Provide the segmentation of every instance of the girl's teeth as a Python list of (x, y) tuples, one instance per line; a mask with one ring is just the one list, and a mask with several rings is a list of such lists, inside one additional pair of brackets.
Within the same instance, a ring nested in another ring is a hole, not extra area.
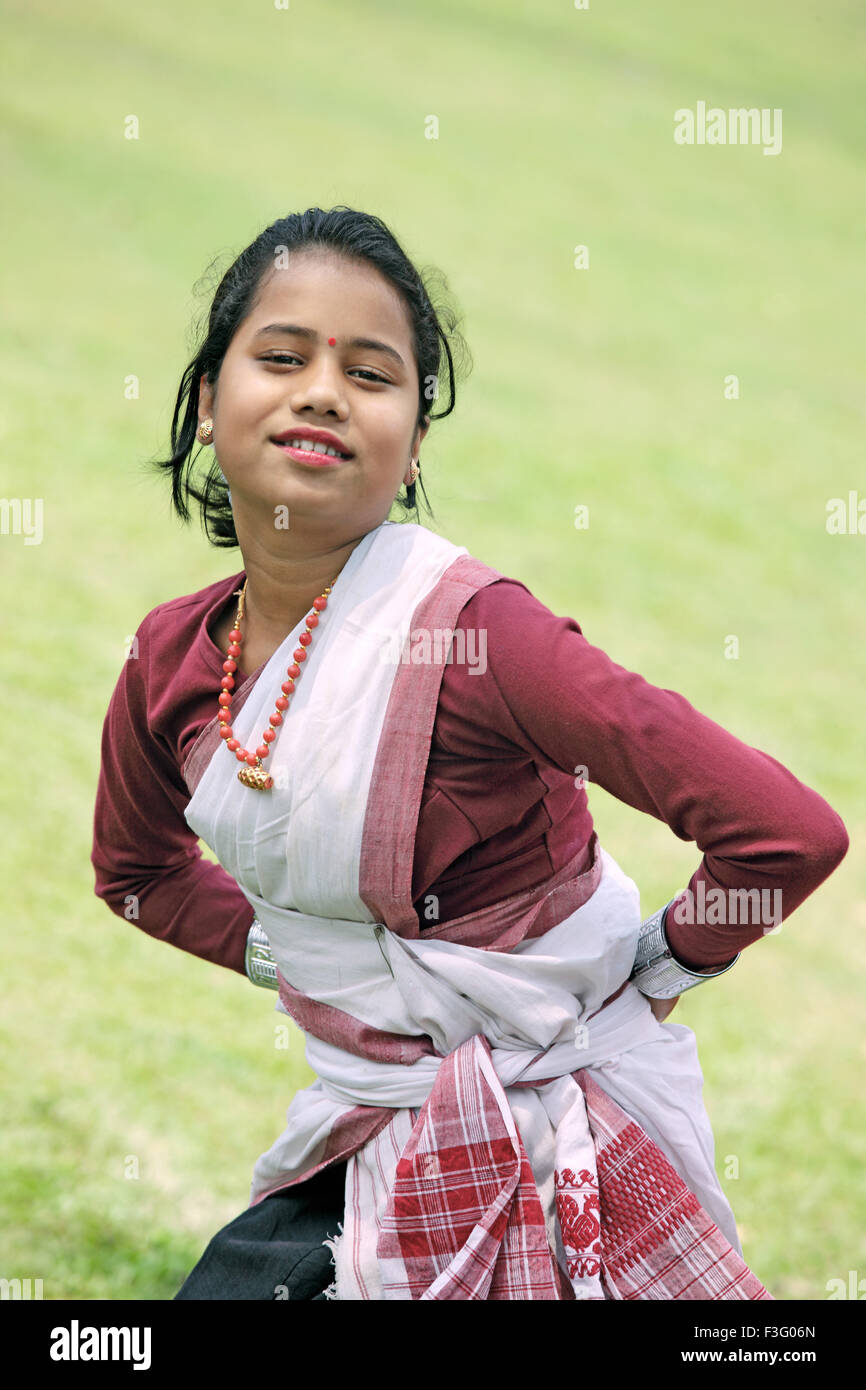
[(327, 446), (322, 443), (306, 440), (300, 441), (290, 441), (293, 446), (309, 452), (316, 452), (325, 453), (331, 456), (342, 457), (341, 453), (331, 446)]

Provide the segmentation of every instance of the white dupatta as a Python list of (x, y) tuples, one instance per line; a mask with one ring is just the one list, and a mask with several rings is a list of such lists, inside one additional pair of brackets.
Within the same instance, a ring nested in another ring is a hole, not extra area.
[[(391, 652), (404, 649), (416, 608), (465, 550), (419, 526), (383, 522), (357, 545), (334, 587), (268, 762), (276, 785), (264, 794), (244, 787), (237, 780), (238, 763), (219, 744), (187, 804), (186, 820), (239, 883), (268, 936), (279, 970), (297, 991), (384, 1031), (431, 1038), (439, 1056), (425, 1055), (408, 1065), (369, 1060), (306, 1033), (305, 1056), (319, 1079), (293, 1097), (284, 1132), (254, 1166), (251, 1201), (304, 1174), (318, 1161), (336, 1120), (357, 1106), (391, 1106), (394, 1121), (348, 1159), (344, 1232), (334, 1243), (336, 1277), (333, 1296), (343, 1299), (395, 1297), (375, 1248), (398, 1160), (445, 1055), (479, 1032), (485, 1037), (533, 1170), (551, 1245), (563, 1270), (567, 1264), (554, 1203), (554, 1171), (564, 1165), (595, 1173), (595, 1151), (581, 1091), (570, 1073), (583, 1068), (654, 1140), (737, 1253), (741, 1253), (733, 1213), (715, 1174), (712, 1133), (702, 1098), (702, 1078), (692, 1029), (655, 1020), (647, 1000), (631, 985), (603, 1010), (601, 1005), (630, 974), (641, 918), (639, 891), (604, 850), (601, 883), (588, 901), (547, 932), (502, 953), (441, 939), (405, 939), (377, 921), (359, 894), (359, 872), (371, 777), (397, 667)], [(255, 747), (304, 624), (303, 620), (268, 661), (232, 724), (243, 747)], [(598, 1274), (571, 1275), (576, 1297), (602, 1298)], [(514, 1082), (559, 1077), (538, 1088), (514, 1088)]]

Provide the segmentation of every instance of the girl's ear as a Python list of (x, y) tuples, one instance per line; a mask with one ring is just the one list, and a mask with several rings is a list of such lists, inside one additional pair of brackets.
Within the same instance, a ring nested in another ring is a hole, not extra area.
[(200, 379), (199, 390), (199, 419), (212, 418), (213, 412), (213, 400), (214, 394), (212, 386), (207, 379), (207, 375), (203, 374)]

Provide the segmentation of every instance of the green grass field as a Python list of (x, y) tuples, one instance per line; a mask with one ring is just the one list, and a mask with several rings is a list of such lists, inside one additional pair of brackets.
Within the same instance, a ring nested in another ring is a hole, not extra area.
[[(45, 1298), (170, 1299), (214, 1232), (246, 1206), (253, 1162), (282, 1129), (289, 1099), (312, 1079), (297, 1030), (289, 1054), (274, 1047), (273, 994), (146, 937), (95, 899), (89, 853), (102, 721), (131, 634), (152, 606), (242, 568), (239, 552), (219, 552), (171, 517), (167, 488), (142, 465), (163, 450), (197, 299), (192, 286), (215, 256), (235, 254), (275, 217), (313, 205), (347, 204), (383, 217), (418, 264), (442, 267), (461, 310), (475, 365), (451, 418), (432, 429), (421, 452), (436, 529), (580, 622), (587, 639), (790, 767), (842, 814), (853, 843), (841, 868), (777, 933), (749, 949), (725, 979), (685, 996), (672, 1017), (697, 1033), (719, 1172), (738, 1219), (746, 1259), (777, 1299), (826, 1299), (827, 1280), (866, 1273), (862, 1088), (866, 894), (863, 830), (866, 535), (828, 535), (826, 502), (865, 487), (862, 79), (866, 21), (856, 0), (715, 7), (498, 3), (261, 4), (50, 5), (41, 0), (6, 0), (3, 136), (4, 176), (2, 496), (44, 499), (42, 544), (3, 534), (6, 753), (2, 795), (6, 898), (0, 1276), (43, 1278)], [(595, 787), (589, 797), (602, 842), (639, 885), (646, 913), (684, 887), (701, 853)], [(706, 104), (783, 110), (783, 147), (675, 145), (673, 112)], [(574, 268), (574, 246), (589, 247), (589, 268)], [(739, 637), (739, 660), (724, 659), (727, 635)], [(139, 118), (140, 139), (123, 138), (128, 115)], [(572, 524), (579, 503), (589, 506), (589, 528)], [(429, 115), (439, 117), (439, 139), (424, 138)], [(739, 377), (739, 399), (724, 398), (729, 375)]]

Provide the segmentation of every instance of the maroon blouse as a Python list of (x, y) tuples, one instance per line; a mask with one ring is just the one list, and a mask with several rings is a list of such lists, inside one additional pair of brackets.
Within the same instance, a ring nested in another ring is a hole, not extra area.
[[(438, 925), (544, 881), (583, 848), (587, 868), (593, 824), (580, 774), (631, 806), (665, 822), (679, 839), (694, 841), (704, 856), (688, 884), (699, 903), (699, 888), (782, 890), (780, 920), (786, 918), (829, 876), (848, 851), (845, 824), (827, 802), (772, 757), (738, 740), (674, 691), (653, 686), (586, 641), (576, 620), (555, 616), (518, 580), (502, 578), (474, 593), (460, 613), (457, 627), (487, 632), (486, 672), (472, 675), (470, 662), (445, 663), (416, 836), (412, 892), (422, 932), (427, 894), (438, 896)], [(113, 693), (104, 723), (92, 853), (97, 896), (152, 936), (241, 973), (252, 909), (235, 880), (218, 864), (206, 859), (183, 814), (191, 794), (182, 774), (186, 756), (216, 712), (223, 657), (209, 631), (245, 576), (243, 572), (158, 606), (144, 618)], [(719, 965), (763, 934), (761, 925), (677, 924), (668, 912), (667, 932), (674, 955), (692, 967)], [(126, 906), (130, 894), (137, 900), (137, 917)]]

